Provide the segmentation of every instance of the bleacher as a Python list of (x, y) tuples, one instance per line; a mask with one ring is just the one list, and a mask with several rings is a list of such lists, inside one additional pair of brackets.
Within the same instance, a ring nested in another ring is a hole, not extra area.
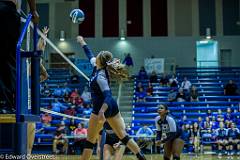
[[(133, 99), (132, 129), (135, 133), (143, 124), (148, 124), (150, 128), (155, 129), (155, 124), (154, 119), (158, 114), (156, 113), (158, 104), (163, 103), (168, 105), (172, 115), (173, 115), (178, 122), (185, 114), (190, 122), (196, 122), (198, 117), (202, 117), (204, 119), (207, 115), (207, 110), (211, 110), (215, 114), (220, 108), (224, 113), (229, 106), (234, 111), (232, 116), (240, 116), (239, 110), (240, 104), (240, 96), (224, 96), (224, 86), (228, 81), (230, 79), (234, 80), (237, 85), (240, 86), (240, 68), (211, 68), (207, 69), (185, 68), (177, 68), (176, 73), (179, 82), (182, 82), (185, 76), (198, 88), (199, 102), (168, 102), (168, 93), (173, 88), (160, 86), (160, 83), (153, 83), (153, 95), (145, 97), (145, 102), (137, 102), (135, 96)], [(51, 126), (47, 127), (43, 127), (41, 123), (37, 124), (37, 129), (43, 129), (45, 133), (40, 132), (36, 133), (34, 147), (38, 153), (43, 151), (48, 152), (52, 145), (53, 140), (57, 125), (61, 123), (63, 117), (53, 115), (52, 117)], [(86, 83), (85, 79), (81, 79), (81, 84), (70, 84), (70, 71), (66, 69), (48, 69), (49, 79), (43, 83), (47, 83), (51, 91), (67, 82), (67, 86), (72, 90), (75, 88), (82, 90)], [(63, 97), (41, 97), (41, 107), (49, 107), (56, 98), (60, 101), (62, 101)], [(136, 78), (134, 83), (136, 87), (139, 81), (145, 87), (149, 84), (149, 79), (139, 80)], [(69, 107), (69, 104), (62, 102), (63, 106), (67, 106), (60, 111), (62, 111), (68, 107)], [(70, 124), (70, 120), (66, 118), (65, 122), (66, 126)], [(75, 124), (79, 123), (81, 121), (77, 120)], [(207, 141), (202, 144), (210, 144)]]
[[(173, 88), (164, 86), (160, 86), (160, 83), (152, 83), (153, 88), (153, 92), (152, 96), (146, 96), (144, 101), (137, 102), (136, 93), (133, 99), (133, 109), (132, 130), (137, 131), (142, 125), (146, 124), (150, 126), (150, 128), (155, 129), (155, 117), (158, 116), (157, 109), (157, 104), (167, 104), (169, 108), (171, 115), (177, 120), (175, 121), (180, 121), (185, 114), (190, 122), (197, 122), (198, 117), (202, 117), (204, 120), (207, 115), (207, 111), (210, 110), (213, 112), (213, 116), (218, 111), (216, 110), (221, 109), (224, 115), (227, 108), (229, 107), (233, 110), (232, 117), (240, 116), (239, 110), (240, 106), (240, 96), (224, 96), (224, 86), (229, 80), (233, 80), (237, 85), (240, 89), (240, 67), (234, 67), (232, 68), (204, 68), (200, 69), (196, 68), (176, 68), (176, 75), (178, 82), (182, 82), (185, 76), (193, 85), (197, 86), (199, 97), (198, 95), (199, 102), (191, 102), (187, 101), (183, 102), (168, 102), (168, 95), (169, 91), (173, 89), (177, 90), (177, 88)], [(147, 87), (150, 79), (138, 79), (136, 76), (135, 81), (135, 89), (140, 81), (143, 87)], [(160, 75), (157, 79), (160, 80)], [(206, 144), (210, 144), (207, 141)], [(240, 126), (236, 127), (240, 128)], [(205, 144), (205, 142), (202, 143)]]
[[(35, 134), (34, 148), (33, 151), (37, 153), (52, 153), (52, 145), (54, 137), (57, 127), (61, 122), (64, 118), (61, 116), (55, 115), (51, 115), (52, 117), (51, 126), (44, 126), (41, 122), (36, 124), (36, 131), (41, 130)], [(71, 89), (72, 92), (76, 87), (80, 92), (80, 95), (83, 90), (87, 82), (85, 79), (80, 76), (80, 83), (75, 84), (77, 83), (72, 84), (70, 79), (71, 75), (70, 70), (68, 69), (56, 68), (54, 69), (48, 69), (48, 71), (47, 71), (49, 75), (48, 79), (41, 84), (42, 85), (47, 84), (51, 93), (55, 90), (58, 86), (63, 87), (65, 83), (67, 83), (67, 87)], [(61, 111), (62, 112), (70, 106), (69, 102), (68, 104), (63, 102), (63, 97), (56, 97), (52, 95), (50, 97), (46, 97), (42, 95), (40, 100), (41, 106), (41, 107), (45, 108), (49, 108), (56, 98), (62, 104)], [(67, 127), (70, 123), (70, 119), (65, 119), (64, 122)], [(81, 120), (75, 120), (75, 124), (77, 125), (80, 121)]]

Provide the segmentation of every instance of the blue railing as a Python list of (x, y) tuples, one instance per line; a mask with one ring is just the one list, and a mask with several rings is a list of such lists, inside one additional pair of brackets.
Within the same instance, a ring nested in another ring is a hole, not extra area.
[[(22, 66), (21, 59), (21, 47), (25, 36), (27, 32), (28, 28), (31, 23), (32, 16), (33, 15), (29, 14), (26, 20), (26, 22), (20, 35), (20, 37), (17, 44), (16, 53), (16, 89), (16, 122), (20, 122), (20, 115), (23, 114), (27, 114), (23, 112), (27, 110), (27, 106), (22, 106), (21, 93), (21, 85), (22, 79), (21, 70)], [(33, 35), (34, 43), (34, 48), (33, 52), (34, 54), (37, 50), (37, 41), (38, 37), (37, 30), (37, 25), (34, 25), (34, 37)], [(26, 108), (21, 108), (21, 107), (25, 107)], [(25, 92), (27, 92), (26, 90)]]
[[(34, 122), (39, 121), (40, 98), (39, 84), (40, 66), (40, 59), (39, 57), (41, 53), (37, 51), (37, 40), (38, 42), (37, 24), (34, 24), (33, 43), (34, 46), (33, 51), (21, 52), (21, 47), (25, 36), (27, 32), (28, 28), (31, 24), (32, 15), (30, 13), (26, 20), (26, 22), (20, 35), (19, 42), (18, 40), (16, 51), (16, 88), (16, 126), (17, 130), (16, 131), (18, 135), (17, 140), (15, 147), (14, 152), (20, 155), (27, 155), (27, 122)], [(28, 113), (28, 97), (27, 76), (25, 70), (29, 68), (26, 67), (26, 58), (31, 58), (31, 103), (32, 110), (31, 113)]]

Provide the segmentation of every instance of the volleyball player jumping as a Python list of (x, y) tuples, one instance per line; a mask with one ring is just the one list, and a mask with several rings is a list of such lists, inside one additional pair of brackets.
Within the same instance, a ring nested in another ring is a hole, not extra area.
[(119, 111), (118, 106), (115, 100), (113, 99), (110, 87), (109, 88), (110, 77), (116, 77), (120, 78), (126, 76), (123, 71), (124, 71), (124, 67), (120, 64), (118, 60), (113, 60), (112, 53), (108, 51), (103, 51), (99, 52), (97, 56), (95, 57), (85, 41), (82, 36), (78, 36), (77, 40), (83, 48), (86, 55), (89, 59), (94, 68), (92, 76), (90, 82), (91, 94), (92, 96), (93, 110), (90, 117), (88, 131), (87, 139), (84, 150), (82, 155), (81, 160), (89, 160), (93, 152), (93, 148), (97, 140), (99, 132), (102, 129), (105, 118), (109, 124), (112, 128), (114, 132), (119, 138), (123, 144), (127, 146), (137, 157), (140, 160), (145, 160), (145, 158), (136, 142), (128, 136), (125, 130), (125, 124), (123, 119)]

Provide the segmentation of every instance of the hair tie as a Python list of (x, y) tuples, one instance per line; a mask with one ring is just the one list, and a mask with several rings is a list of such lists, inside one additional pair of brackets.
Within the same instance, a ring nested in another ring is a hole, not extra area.
[(120, 64), (120, 59), (116, 58), (113, 58), (113, 59), (106, 62), (107, 65), (115, 65), (113, 66), (118, 65)]

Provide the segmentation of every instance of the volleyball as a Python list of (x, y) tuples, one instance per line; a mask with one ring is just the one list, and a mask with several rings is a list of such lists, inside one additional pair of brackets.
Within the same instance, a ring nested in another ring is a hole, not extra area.
[(84, 20), (85, 18), (84, 12), (80, 9), (73, 9), (70, 13), (70, 17), (73, 23), (81, 24)]

